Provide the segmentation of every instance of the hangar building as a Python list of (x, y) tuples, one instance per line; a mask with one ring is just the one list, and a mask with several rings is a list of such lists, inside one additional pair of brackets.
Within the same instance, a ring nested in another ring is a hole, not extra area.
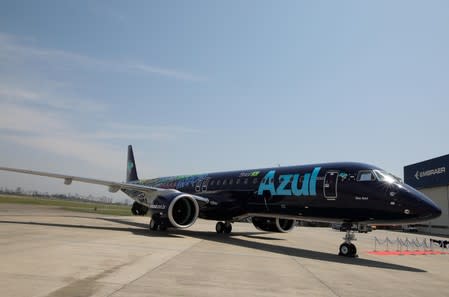
[(404, 167), (404, 179), (405, 183), (421, 191), (435, 202), (442, 210), (442, 215), (438, 218), (417, 226), (419, 231), (428, 232), (434, 234), (449, 235), (449, 154), (418, 163), (410, 165)]

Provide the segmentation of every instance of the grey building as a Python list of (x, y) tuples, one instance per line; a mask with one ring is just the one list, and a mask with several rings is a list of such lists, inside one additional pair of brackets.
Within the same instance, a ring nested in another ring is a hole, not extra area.
[(421, 191), (435, 202), (442, 210), (442, 215), (438, 218), (422, 224), (417, 227), (421, 231), (428, 232), (434, 234), (440, 234), (449, 235), (449, 155), (445, 155), (440, 157), (409, 165), (404, 167), (404, 182), (409, 185)]

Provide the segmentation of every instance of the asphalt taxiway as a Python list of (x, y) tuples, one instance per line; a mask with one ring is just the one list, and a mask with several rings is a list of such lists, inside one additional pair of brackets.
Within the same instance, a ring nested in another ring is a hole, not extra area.
[(342, 241), (343, 233), (326, 228), (297, 228), (289, 234), (264, 233), (257, 230), (251, 224), (235, 222), (231, 236), (215, 234), (215, 222), (200, 220), (189, 229), (163, 232), (151, 232), (147, 230), (148, 217), (116, 217), (63, 211), (53, 207), (0, 204), (0, 296), (34, 296), (38, 297), (87, 296), (135, 297), (142, 296), (312, 296), (449, 296), (449, 255), (401, 256), (382, 256), (369, 254), (374, 248), (374, 235), (380, 238), (411, 237), (425, 238), (424, 236), (382, 231), (378, 230), (367, 234), (358, 234), (356, 243), (360, 258), (345, 258), (337, 256), (338, 247)]

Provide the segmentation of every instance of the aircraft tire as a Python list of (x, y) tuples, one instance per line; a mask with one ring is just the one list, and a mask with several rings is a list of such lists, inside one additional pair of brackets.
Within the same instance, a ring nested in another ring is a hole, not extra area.
[(350, 255), (351, 257), (355, 257), (357, 253), (357, 249), (355, 245), (354, 244), (350, 244)]
[(339, 254), (340, 256), (351, 257), (357, 257), (357, 249), (355, 245), (351, 243), (346, 243), (346, 242), (342, 244), (341, 243), (339, 250)]
[(226, 223), (224, 226), (224, 233), (226, 234), (230, 234), (232, 231), (232, 225), (230, 223)]
[(225, 229), (225, 224), (222, 222), (217, 222), (216, 227), (216, 231), (219, 235), (220, 234), (224, 233)]
[(151, 219), (149, 225), (149, 229), (152, 231), (157, 231), (159, 227), (159, 224), (153, 219)]
[(339, 250), (339, 255), (342, 256), (349, 257), (351, 253), (352, 249), (351, 248), (351, 244), (345, 243), (344, 243), (340, 245)]

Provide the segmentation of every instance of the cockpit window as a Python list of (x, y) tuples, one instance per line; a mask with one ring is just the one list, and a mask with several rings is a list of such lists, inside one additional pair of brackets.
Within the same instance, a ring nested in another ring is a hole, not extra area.
[(388, 183), (401, 182), (400, 178), (397, 177), (384, 171), (378, 170), (374, 170), (374, 172), (377, 177), (379, 181), (383, 181)]
[(357, 181), (362, 181), (360, 182), (368, 181), (372, 181), (376, 180), (376, 176), (374, 174), (372, 170), (364, 170), (359, 172), (357, 176)]

